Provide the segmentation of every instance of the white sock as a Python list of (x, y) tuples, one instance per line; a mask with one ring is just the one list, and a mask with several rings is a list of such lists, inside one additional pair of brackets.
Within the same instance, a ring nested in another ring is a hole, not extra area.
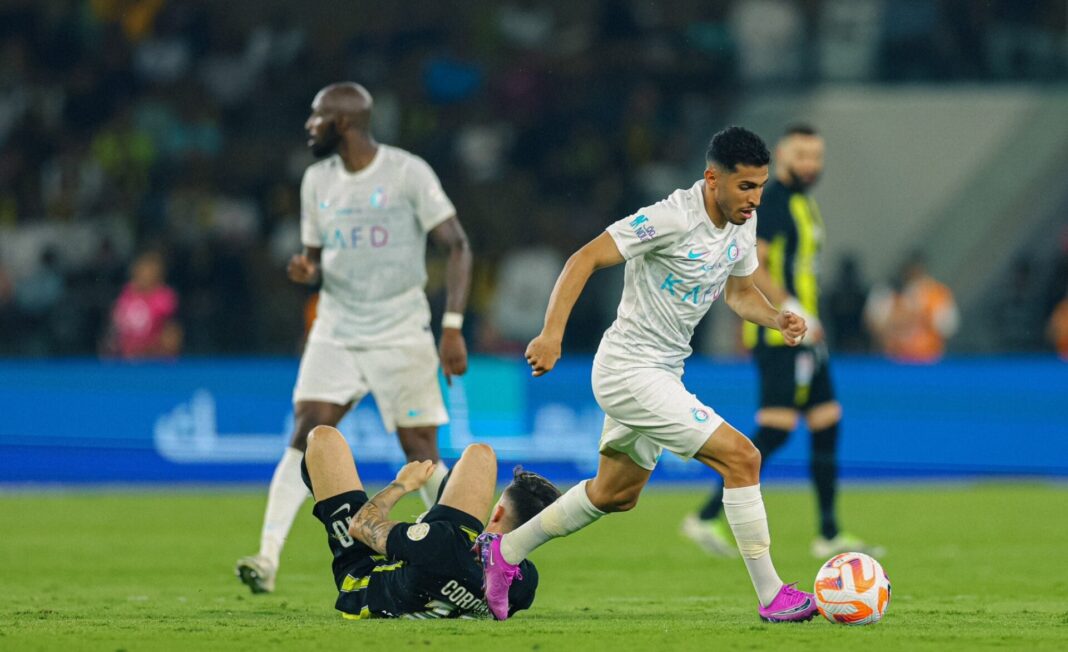
[(277, 569), (283, 545), (297, 514), (309, 494), (302, 480), (300, 468), (303, 452), (288, 446), (275, 470), (271, 481), (265, 513), (259, 554), (269, 559)]
[(534, 517), (518, 528), (503, 536), (501, 540), (501, 552), (505, 561), (512, 564), (517, 564), (528, 556), (532, 551), (553, 538), (569, 535), (593, 523), (605, 514), (591, 503), (586, 492), (587, 480), (576, 485)]
[(428, 510), (436, 503), (440, 487), (449, 470), (444, 461), (439, 461), (427, 482), (419, 489), (419, 495)]
[(725, 516), (730, 526), (762, 606), (767, 606), (775, 597), (783, 584), (774, 567), (770, 554), (770, 536), (764, 504), (760, 492), (760, 484), (737, 488), (723, 489), (723, 504)]

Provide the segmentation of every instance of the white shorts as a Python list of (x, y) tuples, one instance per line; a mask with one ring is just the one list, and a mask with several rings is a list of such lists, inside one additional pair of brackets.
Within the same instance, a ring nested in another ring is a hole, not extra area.
[(692, 458), (725, 420), (685, 388), (678, 376), (667, 370), (645, 368), (622, 371), (610, 369), (595, 362), (592, 375), (592, 385), (595, 398), (606, 414), (599, 450), (603, 452), (609, 449), (626, 454), (638, 465), (649, 470), (654, 469), (664, 448), (684, 458)]
[(448, 422), (438, 377), (439, 362), (432, 335), (428, 334), (399, 346), (368, 349), (347, 348), (333, 343), (309, 341), (304, 350), (292, 401), (318, 401), (341, 405), (358, 402), (369, 392), (373, 394), (387, 430), (392, 432), (397, 427), (413, 427), (442, 425)]

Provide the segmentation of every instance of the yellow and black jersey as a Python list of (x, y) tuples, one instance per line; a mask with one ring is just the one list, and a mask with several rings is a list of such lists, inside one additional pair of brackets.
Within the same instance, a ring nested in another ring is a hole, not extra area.
[[(489, 612), (482, 593), (483, 572), (473, 543), (484, 528), (478, 518), (454, 508), (437, 503), (418, 523), (397, 523), (388, 533), (385, 555), (380, 555), (348, 534), (349, 520), (368, 499), (364, 491), (350, 491), (316, 503), (313, 514), (326, 526), (328, 542), (334, 557), (332, 567), (338, 592), (335, 607), (348, 619), (383, 618), (435, 619), (440, 618), (489, 618)], [(521, 576), (509, 589), (510, 613), (531, 607), (538, 582), (537, 569), (525, 559), (521, 565)]]
[[(814, 199), (773, 179), (766, 188), (758, 211), (757, 226), (757, 238), (767, 243), (766, 270), (772, 279), (784, 287), (788, 293), (796, 297), (809, 315), (818, 316), (819, 304), (819, 259), (824, 237), (823, 222)], [(781, 346), (785, 344), (783, 337), (777, 330), (767, 329), (745, 321), (743, 334), (745, 345), (749, 348), (764, 346)]]

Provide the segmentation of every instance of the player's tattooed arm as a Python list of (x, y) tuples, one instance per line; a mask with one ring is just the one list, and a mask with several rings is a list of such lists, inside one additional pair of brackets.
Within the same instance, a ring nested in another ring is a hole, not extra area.
[(350, 536), (366, 545), (380, 554), (385, 554), (387, 538), (393, 527), (400, 522), (388, 519), (389, 512), (399, 499), (409, 493), (400, 482), (393, 481), (361, 507), (352, 519), (349, 529)]
[(424, 484), (433, 472), (436, 463), (429, 461), (409, 462), (399, 471), (395, 480), (369, 500), (355, 515), (350, 523), (349, 534), (380, 554), (386, 554), (386, 546), (389, 533), (399, 522), (388, 520), (389, 513), (396, 503), (406, 494), (416, 490)]

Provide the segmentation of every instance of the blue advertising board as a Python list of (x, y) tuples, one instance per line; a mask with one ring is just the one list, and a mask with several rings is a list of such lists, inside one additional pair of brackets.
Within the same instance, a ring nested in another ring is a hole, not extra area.
[[(298, 361), (289, 359), (190, 360), (169, 363), (122, 364), (84, 360), (0, 362), (0, 483), (202, 483), (267, 481), (286, 444), (292, 425), (291, 393)], [(1068, 476), (1068, 364), (1045, 358), (993, 358), (952, 360), (929, 366), (900, 365), (877, 359), (836, 359), (833, 378), (845, 408), (840, 463), (845, 477), (943, 477), (985, 475)], [(445, 389), (452, 422), (441, 430), (440, 443), (446, 458), (455, 457), (469, 442), (484, 441), (498, 449), (502, 478), (516, 462), (568, 481), (590, 476), (596, 468), (598, 440), (603, 418), (590, 390), (590, 359), (568, 357), (548, 376), (533, 379), (522, 360), (475, 357), (468, 374)], [(749, 362), (689, 361), (683, 382), (742, 432), (751, 432), (757, 380)], [(340, 427), (353, 447), (363, 477), (372, 483), (387, 480), (404, 459), (393, 436), (386, 432), (370, 398), (346, 416)], [(805, 476), (808, 462), (808, 436), (799, 431), (765, 468), (765, 478)], [(708, 468), (665, 454), (653, 479), (691, 481), (714, 477)]]

